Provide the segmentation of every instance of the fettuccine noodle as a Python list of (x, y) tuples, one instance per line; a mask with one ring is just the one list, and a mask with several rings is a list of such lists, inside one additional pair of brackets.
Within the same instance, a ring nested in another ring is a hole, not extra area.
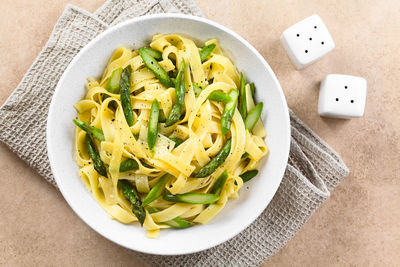
[[(205, 224), (220, 212), (230, 198), (238, 198), (238, 192), (244, 183), (240, 174), (257, 168), (261, 159), (269, 152), (264, 140), (266, 133), (260, 119), (251, 132), (247, 131), (241, 114), (235, 109), (229, 132), (225, 136), (221, 132), (221, 117), (226, 103), (208, 100), (208, 95), (216, 89), (227, 94), (233, 89), (238, 89), (240, 82), (239, 73), (229, 58), (225, 56), (215, 39), (209, 40), (205, 45), (216, 44), (213, 52), (202, 62), (199, 55), (200, 48), (191, 40), (178, 34), (159, 35), (153, 37), (150, 47), (162, 53), (162, 59), (158, 61), (162, 68), (169, 74), (177, 70), (183, 60), (185, 64), (185, 90), (183, 114), (178, 122), (168, 127), (163, 123), (158, 123), (158, 133), (153, 154), (149, 150), (147, 138), (152, 101), (156, 98), (163, 113), (168, 117), (175, 102), (175, 87), (166, 88), (145, 65), (137, 50), (133, 50), (123, 47), (118, 48), (111, 57), (101, 79), (88, 78), (86, 96), (74, 105), (78, 113), (77, 119), (104, 131), (104, 141), (94, 140), (94, 145), (107, 169), (107, 178), (95, 170), (93, 159), (89, 156), (85, 143), (86, 132), (80, 128), (76, 127), (75, 140), (76, 160), (81, 178), (95, 199), (110, 216), (122, 223), (129, 224), (138, 220), (132, 211), (131, 203), (124, 197), (118, 185), (118, 180), (127, 180), (136, 188), (142, 200), (157, 183), (164, 174), (168, 173), (172, 176), (165, 185), (165, 194), (182, 194), (190, 192), (208, 193), (224, 170), (228, 171), (228, 177), (222, 188), (218, 201), (212, 204), (190, 204), (169, 202), (160, 197), (150, 203), (158, 211), (151, 213), (147, 210), (143, 226), (147, 231), (148, 237), (157, 237), (160, 229), (170, 227), (166, 222), (178, 217), (194, 224)], [(130, 65), (132, 69), (130, 98), (133, 111), (134, 123), (129, 127), (124, 115), (120, 95), (108, 92), (106, 86), (114, 70), (124, 68)], [(225, 161), (209, 176), (195, 179), (192, 175), (219, 153), (229, 137), (232, 141), (230, 152)], [(138, 169), (123, 172), (119, 171), (121, 162), (127, 159), (133, 159), (139, 164)], [(246, 84), (247, 100), (247, 111), (251, 110), (255, 104), (249, 92), (250, 88)], [(185, 141), (175, 148), (175, 142), (170, 138), (178, 138)], [(203, 88), (200, 94), (195, 93), (193, 83)], [(248, 157), (241, 157), (246, 153)]]

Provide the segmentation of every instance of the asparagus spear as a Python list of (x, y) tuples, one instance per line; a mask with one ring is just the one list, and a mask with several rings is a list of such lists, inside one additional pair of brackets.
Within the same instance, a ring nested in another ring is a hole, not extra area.
[(107, 172), (106, 168), (103, 163), (100, 156), (97, 151), (90, 136), (87, 133), (86, 136), (86, 145), (88, 152), (89, 156), (92, 158), (94, 166), (94, 169), (101, 175), (105, 177), (107, 177)]
[(118, 68), (114, 70), (111, 75), (106, 86), (106, 90), (110, 92), (111, 93), (115, 94), (119, 93), (120, 87), (120, 77), (122, 72), (122, 68)]
[(201, 61), (203, 62), (207, 57), (209, 57), (216, 46), (215, 44), (210, 44), (208, 45), (203, 47), (199, 52)]
[(132, 211), (137, 218), (141, 225), (143, 225), (146, 215), (146, 214), (141, 202), (140, 197), (135, 188), (131, 185), (129, 181), (125, 180), (118, 180), (118, 185), (121, 190), (124, 197), (130, 202)]
[(204, 193), (186, 193), (184, 194), (175, 194), (177, 195), (169, 194), (164, 196), (164, 200), (166, 200), (172, 202), (182, 203), (193, 204), (210, 204), (214, 203), (219, 200), (219, 195)]
[(228, 139), (225, 144), (224, 146), (219, 153), (215, 157), (211, 159), (211, 161), (201, 168), (200, 169), (197, 173), (193, 175), (193, 177), (198, 178), (203, 178), (208, 176), (214, 172), (220, 165), (224, 163), (230, 152), (231, 148), (231, 139)]
[(259, 119), (261, 115), (263, 107), (263, 103), (261, 102), (254, 107), (254, 108), (250, 110), (245, 120), (245, 128), (249, 130), (249, 132), (251, 132)]
[(185, 81), (184, 83), (185, 77), (184, 71), (185, 67), (185, 63), (186, 62), (182, 61), (176, 80), (175, 88), (176, 94), (176, 103), (174, 104), (165, 124), (166, 126), (170, 126), (177, 122), (181, 116), (184, 105), (185, 87)]
[[(165, 224), (174, 228), (185, 228), (189, 227), (193, 225), (192, 223), (179, 217), (177, 217), (173, 219), (168, 221), (162, 222)], [(161, 211), (160, 210), (156, 208), (149, 206), (146, 207), (146, 208), (149, 213), (153, 213)]]
[(221, 91), (217, 90), (214, 91), (213, 91), (208, 95), (208, 99), (211, 100), (219, 102), (229, 103), (227, 102), (231, 101), (231, 97), (227, 94)]
[(242, 177), (243, 182), (246, 182), (250, 180), (255, 177), (258, 173), (258, 170), (251, 170), (249, 171), (248, 171), (240, 175), (241, 179)]
[(119, 171), (121, 172), (125, 172), (130, 170), (134, 170), (139, 168), (138, 162), (132, 159), (128, 159), (120, 163), (120, 167)]
[(173, 138), (168, 138), (171, 140), (175, 142), (175, 144), (174, 148), (175, 148), (182, 144), (185, 140), (175, 137), (171, 137)]
[(148, 126), (148, 131), (147, 140), (150, 151), (150, 152), (154, 153), (154, 147), (156, 142), (158, 131), (158, 127), (159, 109), (159, 105), (157, 99), (155, 98), (152, 103), (151, 109), (150, 112), (150, 116)]
[(134, 121), (132, 107), (130, 98), (130, 94), (131, 74), (132, 70), (131, 65), (128, 65), (122, 72), (120, 80), (120, 95), (121, 103), (126, 120), (129, 126), (132, 126)]
[(84, 122), (74, 119), (73, 118), (73, 122), (79, 127), (92, 137), (100, 141), (104, 141), (105, 139), (103, 131), (88, 124)]
[(236, 89), (232, 89), (229, 94), (231, 101), (230, 101), (225, 105), (223, 113), (221, 117), (221, 131), (224, 136), (229, 130), (231, 126), (232, 119), (236, 108), (238, 95), (238, 91)]
[(139, 53), (145, 64), (147, 68), (151, 70), (160, 82), (168, 88), (174, 86), (173, 82), (172, 81), (165, 70), (164, 70), (154, 57), (153, 57), (143, 48), (139, 48)]
[(162, 54), (158, 51), (151, 48), (145, 47), (141, 49), (146, 52), (155, 59), (158, 60), (162, 60)]
[(245, 86), (245, 82), (244, 78), (243, 73), (240, 73), (240, 81), (239, 98), (239, 111), (244, 121), (244, 118), (245, 120), (247, 114), (246, 97)]
[(149, 204), (156, 199), (161, 196), (164, 191), (166, 183), (167, 183), (170, 178), (170, 176), (168, 173), (164, 175), (161, 178), (154, 186), (147, 195), (143, 201), (142, 205), (145, 206)]
[(223, 187), (224, 186), (226, 181), (228, 177), (228, 173), (226, 169), (218, 178), (217, 180), (213, 186), (210, 192), (211, 193), (216, 195), (220, 195), (221, 192)]
[(177, 217), (173, 219), (168, 221), (164, 222), (163, 223), (174, 228), (176, 228), (180, 229), (189, 227), (193, 225), (192, 223), (179, 217)]

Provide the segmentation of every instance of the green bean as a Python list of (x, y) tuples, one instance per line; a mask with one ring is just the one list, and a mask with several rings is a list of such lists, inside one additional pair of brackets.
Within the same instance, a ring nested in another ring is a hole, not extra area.
[(236, 89), (232, 89), (229, 94), (230, 98), (231, 96), (231, 101), (225, 104), (224, 110), (222, 115), (221, 118), (221, 131), (224, 136), (229, 130), (230, 129), (233, 116), (236, 109), (237, 102), (238, 96), (238, 92)]
[(152, 71), (158, 80), (164, 85), (168, 88), (173, 87), (174, 85), (167, 73), (161, 66), (154, 57), (153, 57), (143, 48), (139, 48), (139, 53), (144, 62), (145, 66)]
[(135, 170), (139, 168), (139, 166), (136, 160), (132, 159), (128, 159), (120, 163), (119, 173), (120, 172), (124, 172), (132, 170)]
[(140, 223), (142, 226), (143, 224), (146, 216), (146, 212), (142, 206), (139, 194), (138, 193), (134, 187), (126, 180), (118, 180), (118, 185), (121, 190), (124, 197), (130, 202), (132, 211)]
[(210, 204), (214, 203), (219, 200), (219, 195), (204, 193), (187, 193), (183, 194), (175, 194), (177, 195), (169, 194), (164, 196), (164, 200), (172, 202), (180, 203), (195, 204)]
[(142, 205), (145, 206), (149, 204), (156, 199), (161, 196), (164, 191), (166, 183), (169, 181), (170, 177), (170, 176), (168, 173), (164, 175), (161, 178), (154, 186), (147, 195), (143, 201)]
[(228, 103), (231, 99), (231, 97), (227, 94), (221, 91), (217, 90), (214, 90), (216, 91), (212, 91), (208, 96), (208, 99), (211, 100), (215, 101), (220, 102)]
[(255, 107), (250, 110), (245, 120), (245, 128), (249, 130), (249, 132), (251, 132), (259, 119), (261, 115), (263, 107), (263, 103), (261, 102), (260, 101)]
[(217, 195), (221, 195), (220, 194), (226, 181), (228, 177), (228, 173), (226, 169), (218, 178), (211, 189), (210, 193)]
[(175, 137), (171, 137), (173, 138), (168, 138), (171, 140), (175, 142), (175, 144), (174, 148), (175, 148), (182, 144), (185, 140)]
[(150, 152), (154, 153), (154, 148), (156, 141), (158, 132), (158, 128), (159, 108), (159, 104), (156, 98), (155, 98), (152, 103), (152, 104), (150, 112), (150, 116), (148, 126), (148, 131), (147, 140), (150, 151)]
[(120, 87), (120, 79), (122, 71), (122, 68), (116, 68), (112, 73), (108, 81), (105, 89), (111, 93), (115, 94), (119, 93)]
[(240, 73), (240, 80), (239, 99), (239, 111), (244, 121), (246, 117), (247, 115), (247, 108), (246, 97), (245, 86), (245, 82), (244, 78), (243, 73)]
[(212, 174), (220, 165), (224, 163), (230, 152), (231, 148), (231, 139), (228, 139), (225, 144), (224, 146), (216, 156), (210, 160), (211, 161), (201, 168), (198, 172), (193, 175), (193, 177), (198, 178), (203, 178), (208, 176)]
[[(163, 224), (165, 224), (174, 228), (185, 228), (189, 227), (193, 225), (192, 223), (179, 217), (177, 217), (173, 219), (168, 221), (163, 222)], [(153, 213), (161, 211), (160, 210), (156, 208), (149, 206), (146, 207), (146, 208), (149, 213)]]
[(211, 55), (212, 51), (215, 49), (216, 45), (214, 44), (208, 44), (210, 45), (205, 46), (199, 51), (200, 57), (200, 58), (202, 62)]
[(184, 107), (185, 87), (185, 73), (184, 75), (185, 64), (183, 60), (182, 62), (176, 80), (175, 88), (176, 96), (176, 103), (174, 104), (165, 124), (166, 126), (170, 126), (177, 122), (180, 118), (182, 111)]
[(105, 139), (103, 131), (88, 124), (84, 122), (74, 119), (73, 118), (73, 122), (79, 127), (92, 137), (100, 141), (104, 141)]
[(194, 92), (196, 97), (198, 97), (204, 88), (202, 86), (195, 83), (192, 83), (193, 89)]
[(255, 91), (255, 87), (254, 83), (250, 83), (250, 89), (253, 97), (254, 97)]
[(132, 126), (134, 121), (133, 112), (130, 97), (131, 74), (132, 70), (131, 65), (128, 65), (122, 72), (120, 82), (120, 95), (121, 103), (123, 110), (128, 126)]
[(240, 175), (238, 175), (242, 178), (243, 182), (246, 182), (250, 180), (255, 177), (258, 173), (258, 170), (251, 170), (249, 171), (248, 171)]
[(97, 151), (91, 138), (87, 133), (86, 135), (86, 144), (87, 150), (89, 155), (93, 161), (94, 169), (101, 175), (105, 177), (107, 177), (107, 172), (106, 168), (103, 163), (99, 154)]
[(158, 51), (151, 48), (146, 47), (142, 48), (142, 49), (155, 59), (158, 60), (162, 60), (162, 54)]

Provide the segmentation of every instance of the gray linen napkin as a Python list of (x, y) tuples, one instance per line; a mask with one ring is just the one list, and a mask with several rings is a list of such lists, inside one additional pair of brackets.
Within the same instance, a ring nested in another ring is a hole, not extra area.
[[(0, 140), (48, 181), (55, 185), (47, 156), (45, 132), (49, 104), (58, 80), (69, 63), (85, 44), (110, 26), (130, 18), (148, 14), (174, 12), (203, 16), (202, 12), (192, 0), (109, 0), (93, 14), (69, 4), (55, 26), (49, 40), (15, 90), (0, 109)], [(279, 250), (300, 228), (317, 208), (330, 196), (330, 192), (349, 172), (339, 155), (306, 126), (294, 113), (290, 111), (292, 137), (290, 154), (287, 168), (281, 184), (274, 198), (259, 218), (239, 235), (218, 246), (199, 253), (180, 256), (158, 256), (136, 253), (145, 263), (154, 266), (205, 266), (212, 265), (251, 266), (260, 264)]]

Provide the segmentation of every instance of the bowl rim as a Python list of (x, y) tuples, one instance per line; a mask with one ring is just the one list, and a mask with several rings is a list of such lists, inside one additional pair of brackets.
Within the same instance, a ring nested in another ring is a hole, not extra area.
[[(156, 255), (184, 255), (203, 251), (221, 244), (231, 239), (247, 228), (250, 224), (254, 222), (267, 207), (276, 193), (282, 181), (289, 155), (291, 134), (289, 111), (286, 100), (281, 86), (274, 72), (261, 54), (247, 41), (237, 33), (218, 23), (208, 19), (191, 15), (176, 13), (161, 13), (141, 16), (127, 20), (116, 25), (110, 27), (95, 37), (78, 52), (67, 66), (59, 80), (53, 94), (49, 108), (47, 119), (46, 135), (47, 151), (52, 173), (59, 189), (62, 195), (75, 214), (91, 228), (99, 234), (112, 242), (128, 249), (144, 253)], [(209, 25), (229, 34), (246, 46), (260, 61), (272, 76), (272, 80), (274, 84), (278, 89), (280, 97), (283, 101), (284, 115), (282, 118), (286, 125), (287, 131), (285, 136), (280, 137), (285, 140), (286, 147), (283, 147), (284, 152), (285, 163), (280, 166), (278, 171), (279, 175), (279, 184), (277, 181), (271, 190), (273, 193), (270, 198), (264, 198), (264, 208), (252, 214), (250, 219), (240, 227), (226, 236), (211, 244), (206, 247), (197, 248), (179, 253), (161, 252), (157, 250), (143, 249), (119, 242), (110, 234), (106, 231), (102, 230), (79, 212), (71, 203), (67, 194), (62, 185), (60, 176), (54, 166), (55, 157), (52, 152), (53, 150), (52, 142), (49, 142), (49, 136), (51, 136), (50, 129), (53, 129), (52, 122), (53, 112), (55, 104), (54, 100), (60, 91), (60, 88), (64, 81), (66, 75), (78, 59), (100, 39), (104, 36), (129, 24), (159, 18), (171, 18), (186, 19), (203, 23)]]

